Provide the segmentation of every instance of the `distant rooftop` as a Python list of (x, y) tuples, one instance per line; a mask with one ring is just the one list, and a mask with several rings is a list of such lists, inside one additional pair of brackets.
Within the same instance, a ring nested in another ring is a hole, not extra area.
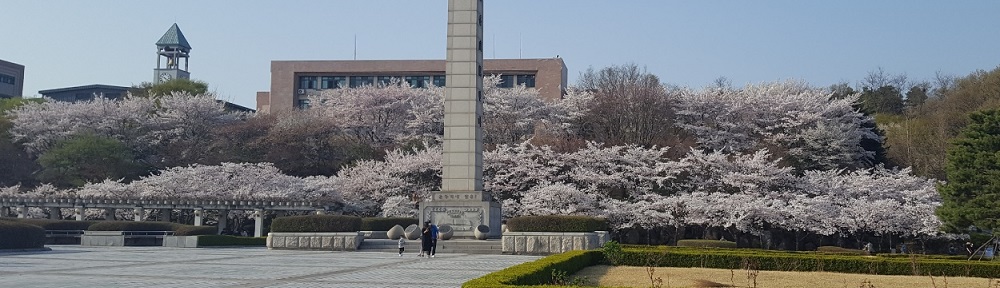
[(98, 84), (88, 85), (71, 87), (54, 89), (44, 90), (39, 91), (39, 94), (45, 95), (70, 91), (92, 89), (97, 89), (118, 90), (127, 91), (131, 87), (118, 86)]
[(181, 31), (175, 22), (168, 30), (155, 44), (160, 47), (165, 46), (179, 46), (188, 49), (192, 49), (192, 48)]

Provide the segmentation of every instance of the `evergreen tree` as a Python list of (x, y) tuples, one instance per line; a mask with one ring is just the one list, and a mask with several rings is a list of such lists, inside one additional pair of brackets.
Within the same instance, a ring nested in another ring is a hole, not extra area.
[(972, 224), (982, 229), (1000, 229), (1000, 110), (989, 110), (970, 114), (970, 123), (953, 143), (952, 147), (948, 152), (946, 170), (948, 181), (939, 188), (944, 204), (937, 210), (938, 214), (950, 229), (960, 230)]

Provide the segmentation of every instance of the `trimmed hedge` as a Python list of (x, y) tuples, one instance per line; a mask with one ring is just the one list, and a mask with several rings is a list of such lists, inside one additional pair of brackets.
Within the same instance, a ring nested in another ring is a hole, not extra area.
[(87, 229), (93, 231), (174, 231), (174, 223), (166, 222), (125, 221), (124, 221), (99, 221), (101, 222), (96, 222)]
[(97, 221), (85, 221), (65, 220), (49, 219), (27, 218), (1, 218), (8, 221), (23, 223), (38, 226), (46, 230), (86, 230), (93, 224)]
[(360, 231), (362, 220), (358, 217), (338, 215), (307, 215), (305, 216), (295, 216), (279, 217), (272, 220), (271, 225), (271, 232), (353, 232)]
[(724, 248), (737, 248), (737, 244), (731, 241), (717, 240), (693, 239), (686, 239), (682, 240), (678, 240), (676, 244), (677, 246), (686, 247), (701, 247)]
[(174, 224), (173, 226), (174, 236), (185, 236), (208, 235), (216, 235), (218, 231), (217, 227), (213, 226), (198, 226), (182, 224)]
[(360, 231), (389, 231), (394, 225), (399, 225), (405, 228), (412, 224), (417, 224), (419, 227), (419, 219), (403, 217), (369, 217), (365, 218), (361, 218), (362, 222), (360, 227)]
[(659, 248), (655, 249), (623, 249), (620, 265), (629, 266), (647, 266), (650, 262), (660, 267), (694, 267), (728, 269), (744, 269), (749, 263), (759, 270), (778, 271), (817, 271), (885, 275), (914, 275), (959, 276), (993, 278), (1000, 274), (1000, 263), (981, 261), (959, 261), (938, 259), (871, 257), (826, 254), (811, 252), (785, 252), (781, 251), (765, 252), (746, 249), (726, 249)]
[(507, 228), (512, 232), (583, 232), (604, 231), (608, 231), (608, 223), (606, 219), (584, 216), (574, 216), (552, 215), (550, 216), (529, 216), (515, 217), (507, 220)]
[(198, 247), (207, 246), (266, 246), (266, 237), (245, 237), (225, 235), (204, 235), (198, 237)]
[(853, 255), (866, 255), (868, 254), (865, 250), (844, 248), (836, 246), (819, 246), (816, 251), (824, 253), (838, 254)]
[(461, 287), (518, 287), (528, 285), (543, 285), (531, 287), (568, 287), (566, 286), (544, 285), (552, 282), (553, 269), (571, 275), (589, 266), (600, 264), (603, 260), (603, 255), (601, 251), (593, 250), (574, 250), (563, 253), (552, 255), (538, 260), (517, 265), (476, 278), (464, 283)]
[(2, 221), (0, 224), (0, 249), (16, 249), (39, 248), (43, 248), (46, 240), (44, 228), (38, 226), (14, 221)]

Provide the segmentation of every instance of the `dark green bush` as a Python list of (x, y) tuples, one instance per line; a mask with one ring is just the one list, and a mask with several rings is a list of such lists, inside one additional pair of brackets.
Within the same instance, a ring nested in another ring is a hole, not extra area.
[(266, 246), (266, 237), (245, 237), (225, 235), (203, 235), (198, 237), (198, 247), (209, 246)]
[(573, 216), (553, 215), (551, 216), (525, 216), (512, 218), (507, 221), (507, 228), (513, 232), (583, 232), (604, 231), (608, 230), (608, 224), (605, 219), (585, 216)]
[(174, 223), (166, 222), (123, 221), (122, 221), (99, 221), (91, 225), (87, 230), (98, 231), (174, 231)]
[(39, 226), (13, 221), (0, 221), (0, 249), (16, 249), (39, 248), (43, 248), (45, 241), (45, 230)]
[(720, 240), (693, 239), (684, 239), (682, 240), (678, 240), (676, 245), (683, 247), (701, 247), (724, 248), (738, 248), (735, 242)]
[(419, 220), (415, 218), (397, 217), (370, 217), (366, 218), (362, 218), (362, 221), (360, 231), (389, 231), (393, 226), (398, 225), (402, 226), (404, 228), (414, 224), (419, 224)]
[(213, 235), (217, 234), (218, 229), (214, 226), (199, 226), (180, 224), (175, 223), (173, 226), (174, 236), (184, 236), (207, 235)]
[(362, 220), (358, 217), (338, 215), (307, 215), (305, 216), (297, 216), (279, 217), (272, 220), (271, 227), (271, 232), (351, 232), (360, 231)]
[(27, 218), (11, 218), (11, 221), (34, 225), (41, 227), (46, 230), (87, 230), (89, 226), (97, 221), (85, 221), (65, 220), (49, 219)]
[(844, 248), (836, 246), (821, 246), (816, 248), (818, 252), (834, 254), (859, 255), (867, 255), (868, 253), (864, 250)]
[[(602, 252), (595, 250), (575, 250), (553, 255), (538, 260), (517, 265), (476, 278), (464, 283), (462, 287), (514, 287), (526, 285), (543, 285), (552, 282), (553, 270), (573, 274), (586, 267), (600, 264), (603, 260)], [(556, 287), (567, 287), (565, 286), (552, 286)], [(536, 287), (546, 287), (544, 286), (532, 286)]]
[(759, 270), (778, 271), (818, 271), (886, 275), (925, 275), (960, 276), (990, 278), (1000, 274), (1000, 263), (981, 261), (960, 261), (937, 259), (870, 257), (851, 255), (838, 255), (810, 252), (763, 251), (743, 249), (725, 249), (715, 248), (711, 249), (675, 248), (635, 249), (624, 249), (621, 264), (627, 266), (645, 266), (649, 264), (649, 259), (659, 259), (655, 266), (664, 267), (695, 267), (729, 269), (742, 269), (748, 263), (754, 263)]

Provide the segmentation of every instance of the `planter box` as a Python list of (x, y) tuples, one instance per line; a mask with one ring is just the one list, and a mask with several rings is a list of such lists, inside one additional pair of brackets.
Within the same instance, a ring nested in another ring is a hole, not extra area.
[(185, 248), (198, 248), (198, 236), (165, 236), (162, 241), (162, 246), (166, 247)]
[(502, 238), (502, 252), (506, 254), (554, 254), (561, 253), (572, 250), (589, 250), (601, 248), (610, 238), (608, 231), (598, 231), (594, 232), (504, 232)]
[(81, 246), (163, 246), (163, 237), (172, 236), (173, 231), (85, 231), (81, 238)]
[(362, 232), (270, 232), (267, 237), (267, 249), (311, 250), (334, 251), (355, 251), (359, 248), (365, 237)]

